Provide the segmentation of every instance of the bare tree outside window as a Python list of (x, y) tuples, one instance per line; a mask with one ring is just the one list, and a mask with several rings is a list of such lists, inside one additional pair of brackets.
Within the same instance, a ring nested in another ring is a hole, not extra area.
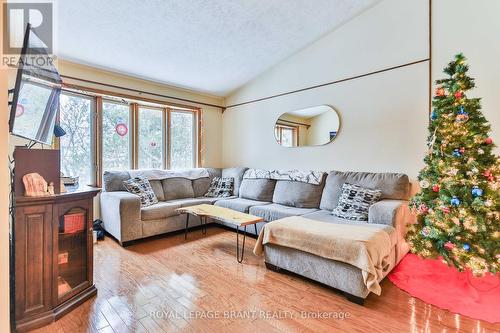
[(192, 168), (195, 164), (195, 153), (194, 132), (195, 118), (193, 112), (178, 112), (172, 111), (171, 116), (171, 169)]
[(125, 170), (130, 168), (130, 108), (128, 104), (124, 104), (113, 102), (104, 101), (102, 108), (102, 134), (103, 150), (102, 155), (103, 171), (120, 170)]
[(140, 169), (147, 168), (163, 168), (163, 138), (162, 129), (163, 111), (161, 110), (140, 107), (139, 110), (139, 127), (138, 138), (139, 142), (138, 157), (138, 165)]
[(80, 176), (80, 185), (85, 185), (92, 184), (92, 150), (93, 146), (92, 141), (92, 98), (70, 94), (63, 93), (60, 97), (60, 124), (67, 134), (60, 138), (61, 170), (66, 176)]

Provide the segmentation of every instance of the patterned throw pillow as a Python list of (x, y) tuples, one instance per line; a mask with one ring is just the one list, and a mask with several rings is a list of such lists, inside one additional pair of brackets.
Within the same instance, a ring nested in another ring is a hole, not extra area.
[(146, 207), (159, 202), (147, 178), (140, 177), (136, 177), (122, 182), (128, 192), (135, 194), (139, 196), (141, 201), (141, 207)]
[(230, 177), (223, 178), (219, 177), (214, 177), (211, 182), (210, 186), (207, 193), (206, 192), (205, 197), (229, 197), (233, 195), (234, 182), (234, 178)]
[(356, 185), (345, 183), (342, 188), (342, 190), (337, 207), (332, 211), (332, 215), (346, 219), (360, 221), (368, 221), (368, 215), (369, 207), (375, 203), (380, 199), (382, 192), (379, 190), (373, 190), (364, 188)]

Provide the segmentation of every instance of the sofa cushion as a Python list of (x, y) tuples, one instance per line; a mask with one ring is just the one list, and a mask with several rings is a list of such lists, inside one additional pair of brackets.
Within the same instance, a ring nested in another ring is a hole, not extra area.
[(374, 204), (379, 201), (381, 194), (381, 190), (373, 190), (364, 188), (353, 184), (345, 183), (342, 188), (342, 192), (337, 207), (332, 212), (332, 214), (338, 217), (351, 220), (364, 221), (368, 221), (368, 209)]
[(149, 180), (149, 182), (156, 196), (159, 201), (163, 201), (165, 200), (163, 188), (161, 180)]
[(104, 191), (108, 192), (121, 191), (126, 191), (126, 189), (123, 183), (125, 181), (131, 179), (130, 174), (126, 171), (105, 171), (103, 175), (103, 177)]
[(179, 214), (175, 211), (182, 206), (179, 203), (171, 202), (159, 202), (159, 203), (146, 207), (141, 208), (141, 220), (145, 221), (152, 220), (163, 219), (172, 216), (178, 215)]
[(272, 203), (270, 202), (259, 201), (241, 198), (235, 198), (233, 199), (225, 199), (219, 200), (215, 202), (215, 205), (218, 206), (231, 209), (245, 213), (249, 212), (250, 207), (255, 206), (260, 206), (270, 204)]
[(366, 224), (366, 222), (360, 221), (349, 220), (338, 217), (333, 215), (330, 211), (326, 210), (320, 210), (315, 212), (314, 212), (303, 215), (303, 217), (318, 221), (330, 223), (345, 224)]
[(319, 185), (314, 185), (302, 182), (279, 180), (276, 184), (273, 196), (273, 202), (279, 204), (301, 208), (318, 208), (320, 203), (324, 182)]
[(407, 175), (399, 173), (379, 173), (357, 172), (351, 172), (331, 171), (327, 177), (320, 204), (321, 209), (332, 211), (337, 205), (341, 194), (341, 190), (344, 183), (348, 183), (371, 189), (378, 189), (382, 191), (381, 199), (392, 199), (407, 200), (409, 195), (409, 179)]
[(233, 196), (234, 184), (234, 178), (230, 177), (227, 178), (215, 177), (212, 180), (210, 187), (207, 192), (204, 196), (214, 198), (225, 198)]
[(164, 193), (164, 200), (167, 201), (175, 199), (188, 198), (194, 198), (194, 192), (191, 179), (182, 178), (168, 178), (162, 180), (162, 184)]
[(279, 204), (274, 203), (267, 205), (250, 207), (249, 214), (264, 218), (264, 220), (268, 222), (287, 217), (294, 216), (298, 216), (314, 212), (318, 210), (314, 208), (299, 208), (281, 205)]
[(137, 177), (124, 181), (123, 183), (127, 191), (131, 193), (139, 196), (141, 203), (141, 207), (145, 207), (150, 206), (156, 203), (158, 203), (158, 199), (155, 194), (152, 188), (148, 179), (141, 177)]
[(209, 174), (209, 178), (205, 178), (193, 179), (192, 184), (195, 198), (196, 197), (200, 197), (204, 196), (207, 192), (210, 186), (211, 182), (212, 179), (216, 177), (221, 177), (222, 173), (221, 169), (210, 168), (206, 168)]
[(239, 196), (239, 188), (240, 188), (244, 173), (245, 173), (248, 168), (242, 167), (236, 167), (234, 168), (226, 168), (222, 170), (222, 177), (227, 178), (234, 178), (234, 186), (233, 195)]
[(239, 191), (239, 197), (247, 199), (261, 201), (270, 202), (272, 201), (274, 189), (276, 184), (276, 180), (264, 179), (243, 179)]

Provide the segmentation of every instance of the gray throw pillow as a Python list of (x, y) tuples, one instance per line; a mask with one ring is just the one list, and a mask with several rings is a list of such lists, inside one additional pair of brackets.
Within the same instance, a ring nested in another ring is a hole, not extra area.
[(210, 186), (207, 193), (206, 192), (205, 197), (228, 197), (232, 196), (233, 191), (234, 187), (234, 178), (230, 177), (223, 178), (221, 177), (214, 177), (211, 182)]
[(349, 220), (364, 221), (368, 221), (368, 215), (369, 207), (378, 201), (382, 194), (381, 190), (373, 190), (365, 188), (352, 184), (344, 183), (337, 207), (332, 211), (332, 215)]
[(126, 190), (131, 193), (139, 196), (141, 201), (141, 207), (146, 207), (159, 202), (147, 178), (140, 177), (136, 177), (125, 181), (124, 180), (123, 184)]

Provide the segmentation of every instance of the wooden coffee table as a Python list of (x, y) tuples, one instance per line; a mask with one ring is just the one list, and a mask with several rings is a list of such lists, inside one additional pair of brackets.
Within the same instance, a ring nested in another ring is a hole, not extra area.
[[(200, 217), (202, 229), (202, 233), (206, 235), (206, 229), (207, 219), (210, 218), (220, 221), (232, 224), (236, 226), (236, 242), (236, 257), (239, 264), (243, 261), (244, 250), (246, 235), (246, 227), (253, 224), (255, 228), (255, 232), (257, 235), (257, 228), (256, 223), (263, 221), (263, 218), (244, 213), (227, 208), (206, 204), (192, 206), (179, 208), (175, 211), (182, 214), (183, 213), (187, 214), (185, 233), (185, 239), (187, 239), (189, 216), (192, 215)], [(243, 227), (243, 237), (241, 251), (241, 255), (240, 252), (239, 243), (240, 227)]]

